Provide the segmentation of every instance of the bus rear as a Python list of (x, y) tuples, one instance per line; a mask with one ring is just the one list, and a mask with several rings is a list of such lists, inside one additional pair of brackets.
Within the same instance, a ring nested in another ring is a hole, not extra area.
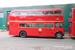
[(70, 10), (69, 15), (69, 34), (71, 37), (75, 37), (75, 9), (74, 8)]

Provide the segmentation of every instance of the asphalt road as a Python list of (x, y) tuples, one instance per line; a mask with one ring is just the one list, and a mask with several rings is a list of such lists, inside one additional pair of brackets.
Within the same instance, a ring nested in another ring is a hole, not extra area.
[(16, 36), (12, 36), (8, 34), (10, 33), (6, 32), (0, 32), (0, 50), (75, 50), (75, 39), (73, 39), (69, 36), (67, 35), (69, 34), (65, 34), (64, 39), (56, 39), (51, 37), (47, 38), (48, 37), (29, 37), (23, 38)]

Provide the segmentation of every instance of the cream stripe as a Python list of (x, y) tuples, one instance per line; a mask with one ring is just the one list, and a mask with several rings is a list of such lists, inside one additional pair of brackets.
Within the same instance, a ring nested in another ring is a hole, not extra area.
[(11, 22), (64, 22), (62, 21), (8, 21)]
[(71, 36), (74, 37), (75, 37), (75, 36)]

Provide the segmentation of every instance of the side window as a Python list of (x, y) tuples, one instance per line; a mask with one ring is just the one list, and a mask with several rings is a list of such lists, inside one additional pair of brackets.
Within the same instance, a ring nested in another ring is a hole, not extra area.
[(45, 14), (48, 15), (53, 15), (53, 12), (51, 11), (46, 11)]
[(20, 12), (20, 15), (27, 15), (27, 12)]
[(73, 18), (72, 17), (72, 10), (70, 10), (69, 15), (69, 19)]
[(72, 22), (69, 22), (69, 27), (72, 27)]
[(35, 27), (35, 24), (28, 24), (28, 27)]
[(0, 18), (3, 18), (4, 13), (1, 12), (0, 14)]
[(55, 27), (58, 28), (58, 23), (55, 23)]
[(37, 11), (37, 15), (44, 15), (44, 11), (39, 11), (38, 13)]
[(60, 11), (55, 11), (54, 14), (57, 15), (62, 15), (62, 12)]
[(35, 12), (28, 12), (28, 15), (35, 15)]
[(11, 14), (15, 16), (19, 15), (19, 12), (14, 12)]
[(27, 27), (27, 24), (25, 23), (20, 23), (20, 25), (18, 26), (23, 27)]
[(63, 28), (63, 23), (60, 23), (59, 26), (61, 28)]
[(36, 24), (36, 27), (44, 27), (44, 24)]
[(45, 28), (46, 27), (52, 28), (53, 26), (53, 24), (45, 24)]

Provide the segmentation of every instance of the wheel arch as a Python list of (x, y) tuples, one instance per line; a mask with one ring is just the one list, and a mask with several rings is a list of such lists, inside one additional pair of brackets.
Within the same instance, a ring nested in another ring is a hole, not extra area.
[(27, 36), (27, 32), (24, 30), (21, 30), (19, 33), (19, 37), (20, 35), (20, 33), (23, 31), (26, 33), (26, 37)]
[(55, 37), (57, 33), (60, 32), (64, 37), (64, 35), (61, 31), (57, 31), (55, 34)]

